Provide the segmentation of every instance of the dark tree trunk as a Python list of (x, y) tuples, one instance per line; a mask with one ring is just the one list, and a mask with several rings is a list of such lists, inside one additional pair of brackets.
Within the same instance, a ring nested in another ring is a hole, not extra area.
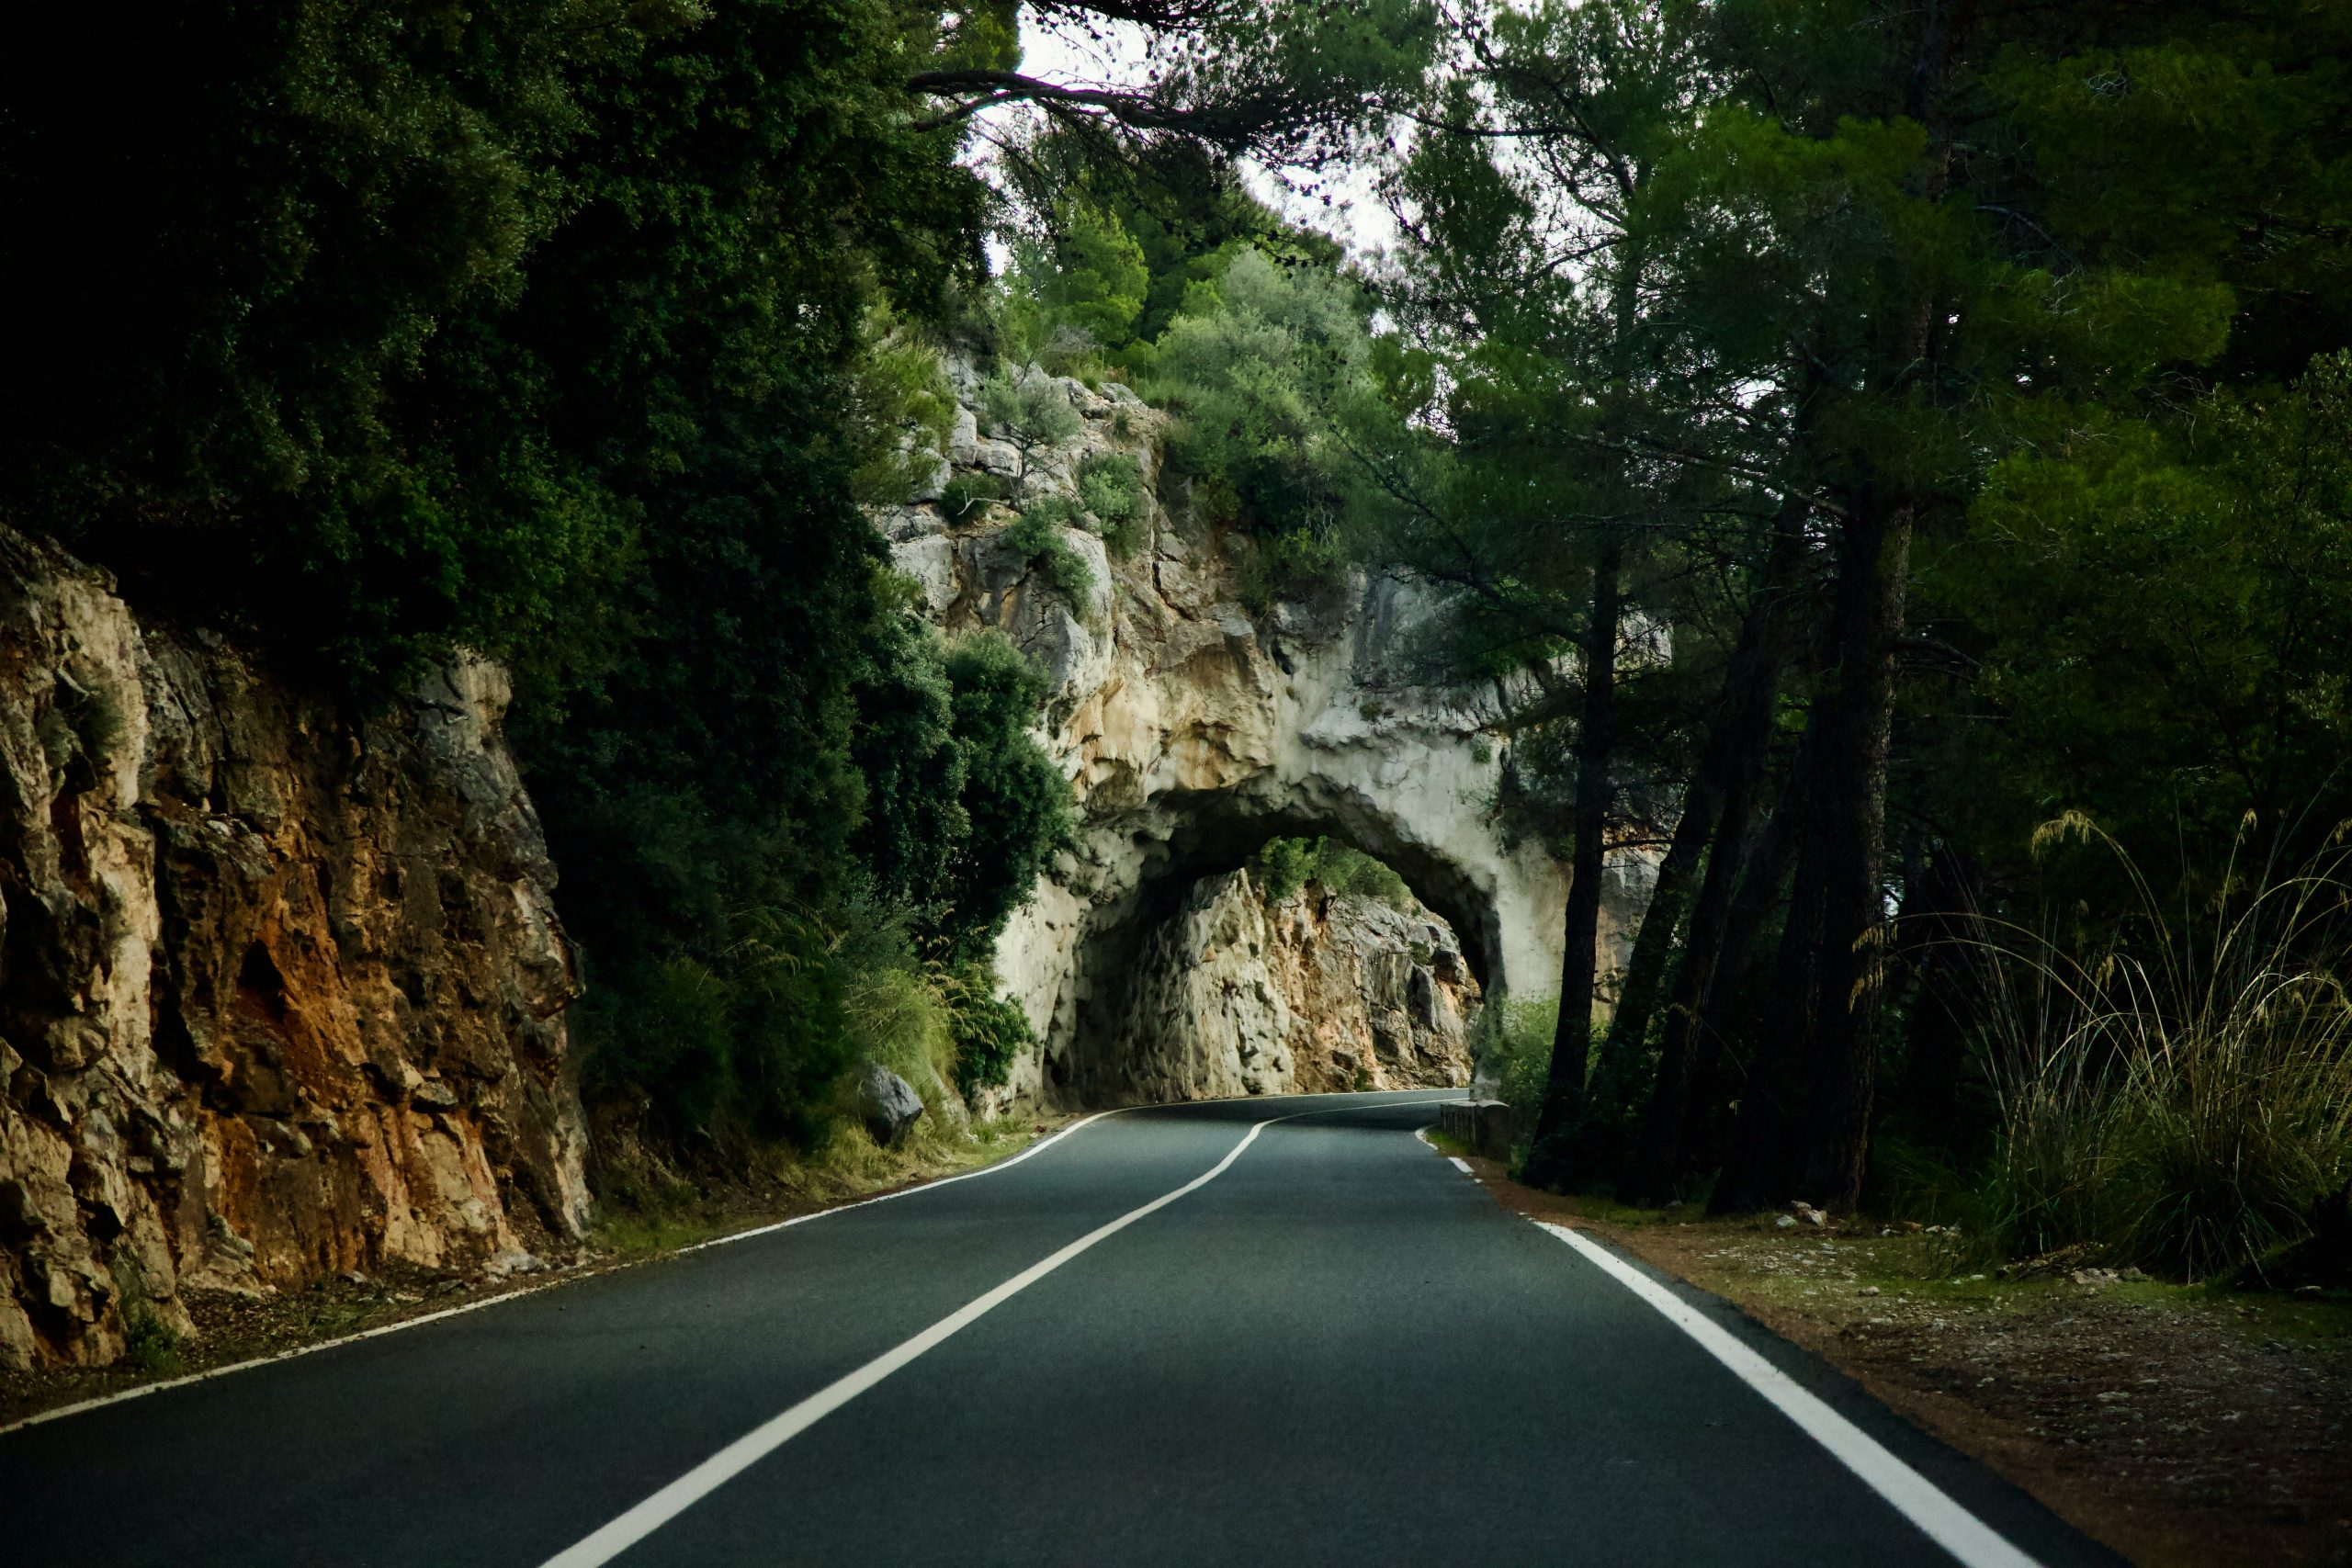
[(1984, 976), (1973, 947), (1974, 872), (1965, 860), (1944, 844), (1928, 850), (1917, 881), (1906, 886), (1903, 909), (1901, 954), (1913, 977), (1905, 1013), (1907, 1044), (1901, 1081), (1890, 1086), (1889, 1115), (1900, 1118), (1914, 1139), (1951, 1157), (1967, 1153), (1973, 1130), (1964, 1097), (1969, 1039), (1961, 1021), (1976, 998)]
[(1818, 885), (1808, 910), (1807, 991), (1798, 1010), (1805, 1048), (1801, 1061), (1803, 1120), (1791, 1124), (1790, 1158), (1777, 1200), (1812, 1193), (1822, 1205), (1849, 1210), (1860, 1202), (1876, 1076), (1876, 1022), (1883, 975), (1885, 790), (1891, 741), (1897, 654), (1904, 622), (1912, 511), (1903, 504), (1881, 519), (1849, 521), (1841, 569), (1852, 574), (1849, 634), (1843, 654), (1830, 769), (1817, 797), (1814, 838), (1804, 852)]
[[(1639, 928), (1588, 1087), (1587, 1125), (1597, 1130), (1612, 1121), (1634, 1092), (1640, 1055), (1684, 916), (1691, 903), (1719, 808), (1721, 791), (1702, 758), (1699, 773), (1688, 790)], [(1623, 1157), (1622, 1150), (1595, 1148), (1593, 1158), (1615, 1164)]]
[[(1810, 797), (1815, 788), (1825, 723), (1821, 704), (1817, 700), (1780, 799), (1741, 878), (1726, 924), (1717, 972), (1711, 978), (1694, 1026), (1694, 1086), (1679, 1140), (1677, 1176), (1689, 1172), (1701, 1160), (1705, 1107), (1723, 1058), (1758, 937), (1775, 906), (1806, 833)], [(1730, 1213), (1754, 1205), (1742, 1183), (1745, 1172), (1764, 1165), (1781, 1128), (1776, 1111), (1780, 1080), (1788, 1073), (1788, 1036), (1778, 1032), (1756, 1040), (1742, 1072), (1736, 1120), (1710, 1201), (1711, 1212)], [(1779, 988), (1785, 989), (1788, 943), (1784, 931)]]
[[(1902, 454), (1850, 490), (1840, 536), (1835, 673), (1822, 694), (1820, 780), (1804, 803), (1804, 835), (1781, 958), (1781, 1003), (1788, 1029), (1770, 1071), (1760, 1052), (1743, 1095), (1740, 1134), (1712, 1203), (1720, 1212), (1770, 1206), (1802, 1196), (1830, 1208), (1852, 1208), (1860, 1199), (1876, 1076), (1876, 1016), (1883, 980), (1884, 799), (1894, 698), (1896, 658), (1905, 619), (1910, 545), (1918, 498), (1893, 476), (1905, 465)], [(1950, 175), (1953, 130), (1942, 100), (1954, 60), (1973, 22), (1972, 0), (1928, 0), (1913, 13), (1920, 31), (1905, 89), (1906, 111), (1931, 130), (1925, 199), (1942, 200)], [(1922, 283), (1894, 333), (1880, 343), (1867, 396), (1890, 408), (1912, 398), (1929, 365), (1938, 310), (1932, 286)]]
[(1738, 1132), (1712, 1206), (1726, 1213), (1777, 1206), (1800, 1196), (1827, 1206), (1850, 1208), (1859, 1198), (1875, 1075), (1874, 1022), (1880, 979), (1884, 787), (1910, 525), (1907, 505), (1874, 513), (1865, 505), (1850, 512), (1841, 535), (1835, 675), (1816, 699), (1819, 764), (1815, 784), (1795, 805), (1801, 812), (1797, 873), (1783, 931), (1777, 982), (1781, 1027), (1759, 1044), (1743, 1091)]
[(1694, 1062), (1690, 1092), (1686, 1096), (1673, 1175), (1679, 1179), (1716, 1162), (1717, 1145), (1711, 1139), (1710, 1117), (1726, 1045), (1732, 1034), (1758, 936), (1781, 897), (1798, 843), (1798, 813), (1789, 807), (1789, 798), (1811, 784), (1810, 755), (1802, 744), (1781, 802), (1752, 851), (1729, 909), (1715, 973), (1710, 977), (1692, 1029)]
[(1595, 1055), (1587, 1087), (1578, 1160), (1587, 1175), (1624, 1169), (1633, 1156), (1628, 1113), (1644, 1091), (1645, 1041), (1679, 934), (1695, 894), (1718, 812), (1721, 791), (1703, 761), (1689, 789), (1636, 933), (1610, 1019)]
[(1604, 537), (1595, 566), (1592, 610), (1585, 642), (1583, 704), (1577, 746), (1577, 771), (1569, 891), (1564, 925), (1564, 953), (1558, 1017), (1544, 1101), (1522, 1177), (1532, 1185), (1559, 1190), (1577, 1177), (1577, 1134), (1583, 1117), (1586, 1077), (1590, 1051), (1600, 906), (1612, 788), (1610, 774), (1614, 742), (1615, 661), (1621, 615), (1623, 543), (1613, 533)]
[(1791, 604), (1803, 566), (1805, 504), (1793, 501), (1781, 511), (1757, 596), (1748, 610), (1726, 674), (1725, 689), (1686, 808), (1685, 824), (1702, 815), (1713, 832), (1665, 1018), (1658, 1065), (1638, 1145), (1620, 1181), (1621, 1198), (1629, 1202), (1662, 1203), (1669, 1200), (1683, 1166), (1683, 1132), (1693, 1117), (1692, 1099), (1707, 1088), (1707, 1076), (1700, 1074), (1698, 1023), (1729, 934), (1747, 844), (1769, 758), (1771, 725), (1793, 624)]

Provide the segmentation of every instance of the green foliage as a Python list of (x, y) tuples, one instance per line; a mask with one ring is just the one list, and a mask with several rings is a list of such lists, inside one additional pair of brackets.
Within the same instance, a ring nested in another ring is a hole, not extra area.
[(865, 438), (851, 478), (852, 491), (862, 504), (887, 504), (905, 502), (939, 470), (958, 409), (937, 349), (892, 317), (886, 308), (877, 307), (868, 314), (852, 378), (858, 407), (851, 429)]
[(983, 471), (956, 473), (944, 487), (940, 505), (951, 525), (980, 520), (991, 503), (1004, 499), (1004, 485), (996, 476)]
[(956, 1050), (956, 1083), (967, 1096), (978, 1089), (1004, 1084), (1013, 1061), (1038, 1043), (1025, 1014), (1012, 999), (993, 995), (980, 974), (969, 972), (959, 976), (953, 1025)]
[(1514, 1155), (1523, 1156), (1525, 1143), (1532, 1137), (1546, 1088), (1558, 1008), (1557, 997), (1523, 999), (1503, 996), (1490, 998), (1480, 1010), (1472, 1031), (1472, 1048), (1479, 1077), (1496, 1083), (1496, 1096), (1511, 1106), (1521, 1148)]
[(1069, 784), (1031, 735), (1047, 690), (1043, 675), (1001, 635), (983, 634), (961, 638), (948, 653), (945, 667), (954, 695), (955, 734), (966, 768), (961, 800), (971, 828), (955, 866), (955, 919), (944, 927), (952, 956), (965, 964), (985, 961), (1008, 919), (1027, 897), (1034, 883), (1072, 842), (1072, 809)]
[(1075, 475), (1080, 503), (1098, 520), (1102, 536), (1113, 558), (1128, 559), (1144, 542), (1148, 506), (1143, 468), (1137, 458), (1124, 453), (1094, 453), (1082, 459)]
[(1141, 248), (1114, 214), (1080, 199), (1065, 199), (1058, 215), (1055, 268), (1039, 283), (1042, 302), (1060, 318), (1105, 345), (1124, 344), (1142, 309), (1149, 276)]
[(2346, 802), (2340, 761), (2352, 742), (2352, 705), (2338, 676), (2352, 654), (2352, 357), (2321, 357), (2292, 389), (2209, 393), (2179, 421), (2161, 423), (2079, 413), (2000, 463), (1973, 510), (1968, 536), (1928, 577), (1932, 602), (1988, 640), (1976, 691), (2005, 720), (1974, 741), (1986, 772), (2000, 781), (2001, 828), (2022, 840), (2036, 808), (2055, 798), (2077, 806), (2154, 853), (2185, 827), (2208, 844), (2231, 833), (2247, 810), (2274, 829), (2300, 818), (2306, 840), (2331, 828)]
[(185, 1369), (183, 1335), (160, 1314), (131, 1264), (119, 1259), (113, 1270), (126, 1343), (124, 1359), (136, 1371), (151, 1377), (178, 1376)]
[[(566, 6), (521, 2), (471, 13), (449, 6), (401, 14), (362, 5), (206, 5), (118, 37), (92, 18), (64, 18), (55, 47), (96, 59), (141, 114), (96, 116), (57, 73), (13, 73), (0, 152), (18, 231), (41, 240), (8, 248), (10, 289), (78, 326), (28, 344), (18, 369), (46, 389), (14, 423), (0, 504), (12, 524), (55, 534), (118, 569), (135, 594), (331, 660), (350, 682), (379, 691), (455, 643), (503, 651), (550, 618), (565, 582), (615, 548), (626, 513), (538, 417), (539, 371), (492, 323), (522, 298), (527, 262), (580, 197), (574, 154), (589, 124), (582, 85), (638, 28), (582, 30)], [(655, 31), (673, 23), (657, 9), (639, 25)]]
[(1182, 416), (1170, 452), (1170, 468), (1188, 481), (1196, 519), (1242, 531), (1253, 541), (1244, 592), (1255, 605), (1310, 595), (1332, 583), (1389, 499), (1375, 456), (1396, 439), (1398, 428), (1375, 376), (1364, 302), (1353, 288), (1329, 270), (1283, 265), (1254, 248), (1238, 254), (1213, 285), (1197, 285), (1159, 344), (1153, 390)]
[[(1340, 264), (1340, 249), (1325, 237), (1287, 225), (1241, 186), (1231, 167), (1196, 142), (1169, 137), (1142, 147), (1118, 148), (1093, 127), (1054, 123), (1019, 148), (1004, 168), (1027, 222), (1014, 248), (1016, 265), (1001, 320), (1016, 355), (1094, 382), (1112, 378), (1140, 386), (1155, 370), (1159, 339), (1196, 285), (1212, 285), (1238, 255), (1250, 248), (1331, 270)], [(1120, 301), (1114, 311), (1085, 310), (1095, 298)]]
[(1317, 851), (1322, 840), (1299, 838), (1277, 838), (1261, 846), (1255, 858), (1259, 882), (1264, 896), (1271, 902), (1278, 902), (1293, 897), (1313, 879), (1318, 862)]
[(1332, 893), (1364, 897), (1409, 913), (1420, 908), (1402, 877), (1386, 863), (1335, 839), (1280, 838), (1269, 840), (1253, 858), (1259, 882), (1267, 900), (1273, 903), (1289, 897), (1312, 882)]
[(1038, 566), (1056, 592), (1072, 608), (1085, 615), (1095, 587), (1091, 565), (1062, 537), (1063, 530), (1076, 526), (1079, 520), (1075, 506), (1063, 497), (1048, 497), (1028, 505), (1004, 534), (1004, 542), (1017, 552), (1025, 565)]
[(1029, 463), (1039, 449), (1052, 449), (1071, 441), (1079, 434), (1083, 423), (1062, 384), (1035, 366), (1001, 368), (979, 388), (980, 414), (990, 433), (1013, 444), (1022, 459), (1022, 476), (1025, 479)]

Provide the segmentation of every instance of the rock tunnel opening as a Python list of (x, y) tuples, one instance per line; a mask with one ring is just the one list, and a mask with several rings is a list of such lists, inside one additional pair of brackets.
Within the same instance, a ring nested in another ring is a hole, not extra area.
[[(1301, 1061), (1295, 1084), (1243, 1066), (1238, 1073), (1194, 1075), (1138, 1039), (1137, 1010), (1150, 1003), (1138, 990), (1161, 982), (1178, 922), (1201, 916), (1198, 891), (1246, 867), (1273, 840), (1328, 838), (1381, 862), (1396, 873), (1423, 908), (1443, 924), (1442, 933), (1424, 919), (1398, 914), (1390, 929), (1355, 939), (1420, 950), (1425, 972), (1398, 974), (1391, 964), (1363, 984), (1367, 991), (1409, 990), (1414, 1015), (1462, 1041), (1480, 997), (1500, 971), (1501, 914), (1469, 872), (1416, 840), (1383, 813), (1294, 798), (1269, 803), (1238, 792), (1199, 792), (1159, 818), (1170, 829), (1136, 839), (1145, 864), (1124, 898), (1098, 909), (1080, 948), (1075, 1016), (1066, 1048), (1048, 1063), (1048, 1081), (1062, 1099), (1087, 1105), (1212, 1097), (1216, 1093), (1354, 1087)], [(1297, 1025), (1303, 1039), (1326, 1021), (1307, 1019)], [(1459, 1044), (1461, 1076), (1467, 1076), (1467, 1042)], [(1396, 998), (1386, 995), (1366, 998), (1367, 1008)], [(1385, 1085), (1389, 1073), (1366, 1075)]]

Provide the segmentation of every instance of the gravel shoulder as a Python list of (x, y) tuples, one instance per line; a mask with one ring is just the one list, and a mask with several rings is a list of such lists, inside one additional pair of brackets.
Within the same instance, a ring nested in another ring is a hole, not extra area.
[(1847, 1220), (1821, 1225), (1765, 1216), (1724, 1220), (1627, 1209), (1599, 1200), (1558, 1197), (1513, 1183), (1493, 1161), (1471, 1161), (1479, 1179), (1507, 1208), (1589, 1231), (1665, 1272), (1727, 1299), (1769, 1328), (1826, 1359), (1905, 1417), (1995, 1468), (2071, 1523), (2147, 1568), (2352, 1568), (2352, 1296), (2257, 1295), (2139, 1280), (2078, 1283), (2062, 1274), (2010, 1279), (1971, 1264), (1952, 1238)]

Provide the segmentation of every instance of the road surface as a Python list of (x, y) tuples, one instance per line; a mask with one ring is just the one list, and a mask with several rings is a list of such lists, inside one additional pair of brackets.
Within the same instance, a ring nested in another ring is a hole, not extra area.
[(1898, 1422), (1826, 1369), (1702, 1298), (1501, 1210), (1461, 1168), (1415, 1138), (1442, 1093), (1224, 1101), (1102, 1117), (989, 1172), (396, 1333), (0, 1434), (0, 1564), (35, 1565), (481, 1565), (1330, 1564), (2113, 1564), (2117, 1562), (1997, 1478)]

